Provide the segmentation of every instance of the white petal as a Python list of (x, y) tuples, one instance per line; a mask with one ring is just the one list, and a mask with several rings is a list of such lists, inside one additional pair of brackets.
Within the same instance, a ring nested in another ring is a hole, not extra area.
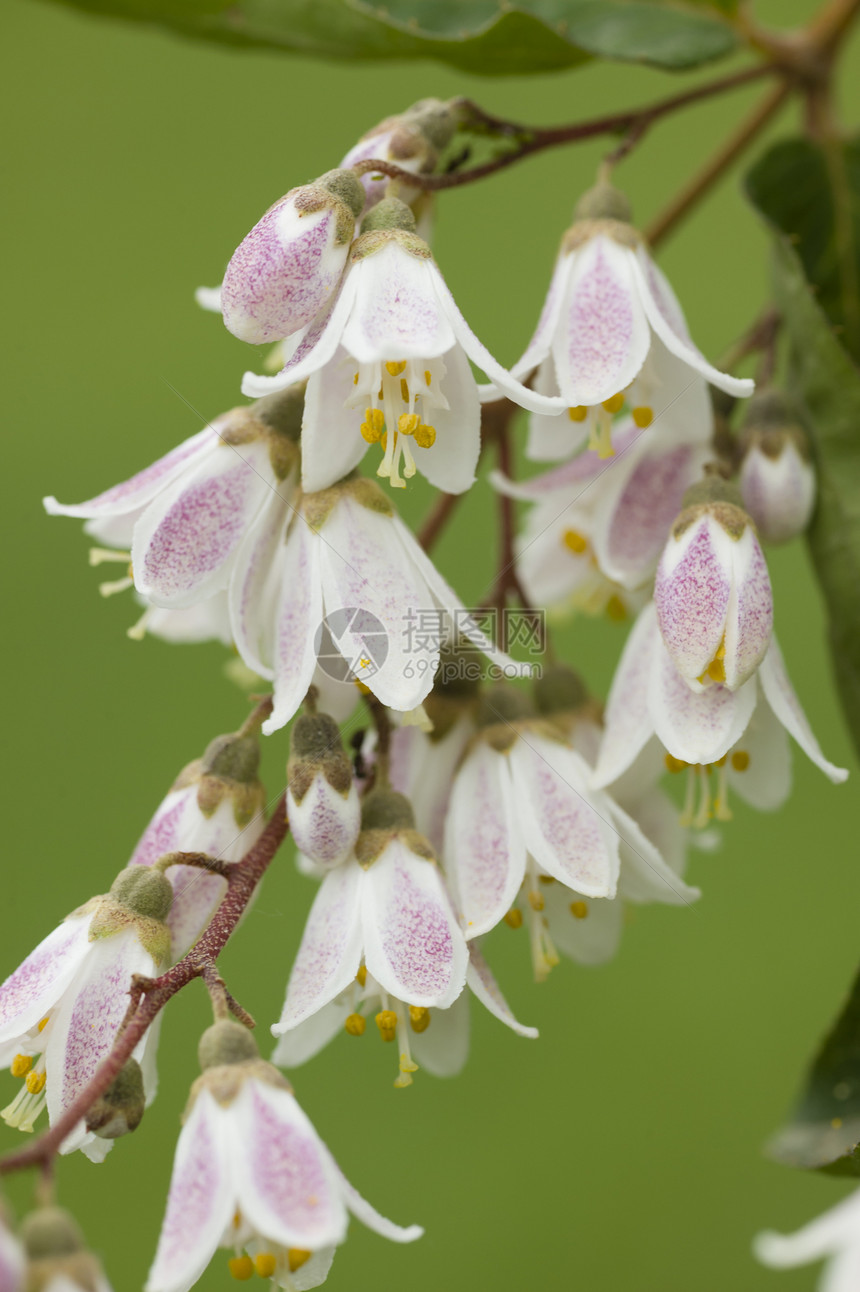
[(569, 887), (593, 897), (613, 897), (615, 892), (619, 868), (619, 837), (610, 823), (608, 797), (599, 790), (588, 790), (589, 766), (573, 749), (529, 732), (517, 741), (511, 752), (511, 773), (519, 822), (528, 852), (545, 871)]
[(341, 282), (341, 286), (329, 305), (315, 320), (293, 338), (294, 347), (282, 370), (273, 377), (260, 376), (246, 371), (241, 385), (242, 393), (253, 398), (261, 397), (307, 379), (332, 359), (340, 342), (343, 331), (355, 300), (356, 282), (354, 273), (347, 272)]
[(648, 691), (659, 635), (653, 603), (649, 603), (639, 616), (628, 638), (614, 676), (607, 703), (605, 719), (605, 731), (592, 781), (593, 786), (603, 787), (616, 780), (632, 763), (655, 730), (648, 710)]
[(410, 1034), (410, 1044), (413, 1057), (420, 1069), (441, 1078), (458, 1075), (464, 1067), (468, 1056), (469, 1044), (469, 1005), (467, 992), (463, 992), (449, 1008), (431, 1010), (429, 1027), (423, 1032)]
[[(551, 938), (557, 950), (578, 964), (587, 965), (600, 965), (612, 959), (618, 950), (623, 926), (623, 902), (619, 899), (594, 899), (581, 897), (563, 885), (553, 884), (544, 889), (545, 909)], [(571, 908), (574, 904), (579, 914), (575, 916)], [(586, 913), (582, 915), (583, 906)]]
[(289, 1068), (299, 1066), (312, 1058), (344, 1029), (345, 1020), (352, 1011), (345, 996), (330, 1002), (295, 1028), (281, 1035), (272, 1057), (272, 1063)]
[(354, 389), (353, 382), (355, 365), (341, 346), (323, 369), (316, 372), (309, 378), (305, 396), (301, 443), (302, 449), (302, 488), (310, 493), (326, 489), (344, 477), (358, 465), (369, 447), (359, 430), (363, 419), (359, 409), (344, 406)]
[(860, 1247), (860, 1191), (855, 1190), (841, 1201), (792, 1235), (782, 1235), (767, 1231), (757, 1236), (754, 1246), (756, 1256), (764, 1263), (776, 1268), (787, 1268), (818, 1260), (850, 1247)]
[(222, 591), (192, 606), (179, 609), (165, 609), (149, 605), (145, 626), (146, 634), (173, 643), (187, 643), (216, 640), (229, 647), (233, 645), (233, 635), (230, 620), (226, 593)]
[(461, 717), (441, 739), (429, 739), (418, 727), (400, 727), (392, 734), (391, 773), (392, 787), (405, 794), (412, 804), (418, 830), (427, 837), (437, 853), (442, 853), (444, 827), (456, 769), (473, 729), (470, 720)]
[(221, 313), (221, 286), (211, 288), (203, 287), (195, 288), (194, 297), (196, 302), (200, 308), (208, 312)]
[(332, 871), (323, 880), (308, 917), (299, 950), (289, 980), (285, 1003), (279, 1022), (271, 1030), (277, 1036), (295, 1027), (341, 993), (354, 979), (360, 964), (363, 944), (360, 905), (360, 887), (363, 873), (357, 863), (351, 861)]
[(773, 629), (773, 598), (767, 564), (752, 526), (748, 525), (740, 539), (733, 543), (734, 591), (726, 622), (724, 667), (727, 685), (733, 690), (749, 678), (759, 666), (768, 648)]
[(522, 882), (526, 861), (526, 850), (516, 820), (508, 758), (480, 742), (466, 757), (454, 781), (445, 827), (445, 858), (455, 895), (468, 937), (473, 938), (493, 928), (509, 909)]
[(91, 948), (88, 938), (90, 918), (86, 916), (67, 919), (47, 936), (0, 987), (0, 1044), (12, 1042), (34, 1028), (62, 996), (77, 973)]
[(649, 710), (657, 736), (668, 751), (674, 757), (689, 763), (704, 764), (717, 762), (739, 740), (746, 728), (756, 704), (756, 678), (751, 678), (734, 692), (716, 683), (699, 691), (692, 690), (678, 672), (662, 641), (658, 640), (649, 685)]
[(673, 905), (691, 905), (700, 895), (699, 889), (685, 885), (675, 869), (666, 862), (655, 845), (644, 833), (637, 822), (616, 804), (612, 804), (613, 821), (619, 833), (621, 846), (621, 874), (619, 892), (625, 899), (641, 903), (658, 902)]
[(809, 522), (816, 500), (816, 480), (813, 466), (802, 457), (794, 443), (787, 441), (776, 458), (770, 457), (755, 445), (746, 453), (741, 466), (739, 482), (745, 508), (752, 517), (762, 538), (768, 542), (778, 543), (787, 541), (803, 532)]
[[(791, 751), (787, 732), (765, 699), (760, 699), (736, 750), (729, 755), (728, 775), (732, 790), (757, 810), (771, 811), (781, 807), (788, 797), (791, 787)], [(732, 761), (734, 752), (746, 753), (749, 761), (744, 771), (734, 770)]]
[(357, 282), (355, 303), (341, 340), (346, 350), (359, 362), (433, 358), (446, 353), (454, 343), (455, 337), (437, 294), (436, 281), (440, 276), (431, 261), (414, 255), (395, 242), (359, 261), (349, 271)]
[(472, 941), (469, 945), (470, 964), (467, 973), (467, 982), (470, 989), (487, 1010), (517, 1034), (530, 1039), (537, 1039), (539, 1034), (536, 1028), (520, 1024), (514, 1016), (476, 942)]
[(437, 865), (416, 855), (396, 836), (365, 873), (361, 896), (366, 968), (385, 991), (412, 1005), (445, 1008), (452, 1004), (464, 987), (468, 955), (465, 940), (453, 912)]
[(0, 1222), (0, 1288), (5, 1292), (23, 1292), (25, 1285), (25, 1278), (27, 1262), (22, 1244), (7, 1229), (5, 1225)]
[[(272, 679), (276, 654), (276, 612), (284, 577), (283, 566), (298, 555), (293, 547), (284, 545), (290, 524), (303, 525), (281, 485), (265, 499), (257, 517), (241, 540), (237, 549), (228, 591), (229, 614), (236, 648), (247, 666), (267, 679)], [(300, 601), (303, 590), (298, 588)]]
[(207, 597), (227, 584), (229, 563), (249, 525), (253, 522), (273, 483), (267, 443), (262, 441), (236, 447), (223, 443), (164, 490), (148, 507), (136, 525), (132, 550), (132, 561), (137, 592), (161, 606), (186, 606)]
[(199, 1093), (189, 1116), (179, 1136), (164, 1221), (155, 1258), (147, 1280), (146, 1292), (187, 1292), (202, 1274), (219, 1244), (234, 1209), (236, 1194), (233, 1179), (232, 1143), (228, 1137), (228, 1112), (220, 1107), (205, 1088)]
[(445, 492), (457, 494), (464, 492), (474, 483), (481, 442), (481, 414), (477, 388), (467, 357), (461, 346), (456, 345), (444, 355), (446, 372), (443, 382), (443, 391), (449, 408), (432, 408), (426, 415), (436, 430), (436, 439), (432, 447), (426, 450), (416, 446), (414, 450), (417, 467), (434, 487)]
[(253, 1229), (278, 1245), (312, 1250), (341, 1243), (346, 1235), (347, 1220), (339, 1177), (330, 1155), (292, 1093), (250, 1077), (229, 1109), (233, 1166), (239, 1212)]
[(554, 337), (553, 350), (558, 381), (566, 406), (597, 405), (625, 389), (641, 369), (650, 346), (650, 333), (633, 274), (634, 258), (632, 253), (604, 235), (596, 235), (574, 253), (574, 264), (562, 317)]
[(754, 388), (753, 380), (735, 378), (714, 368), (695, 347), (686, 332), (680, 307), (668, 282), (644, 249), (640, 248), (630, 259), (649, 323), (668, 349), (703, 376), (707, 381), (730, 394), (744, 396), (751, 394)]
[(424, 1230), (419, 1224), (402, 1227), (395, 1224), (379, 1214), (356, 1190), (341, 1173), (341, 1187), (346, 1204), (351, 1212), (366, 1226), (381, 1236), (391, 1241), (402, 1243), (412, 1242), (423, 1236)]
[(526, 379), (545, 359), (550, 351), (553, 335), (557, 327), (566, 295), (569, 280), (574, 261), (573, 256), (562, 251), (557, 258), (553, 271), (548, 291), (535, 332), (526, 350), (519, 361), (511, 369), (511, 375), (518, 380)]
[[(530, 414), (526, 454), (528, 460), (540, 462), (570, 458), (584, 442), (588, 433), (587, 423), (574, 421), (566, 410), (559, 413), (534, 412)], [(559, 398), (561, 394), (553, 356), (549, 354), (540, 365), (531, 384), (538, 394)], [(589, 456), (600, 462), (595, 453)]]
[(780, 649), (774, 636), (759, 670), (759, 676), (765, 698), (782, 724), (813, 762), (836, 784), (842, 783), (848, 776), (847, 770), (836, 767), (825, 758), (813, 734), (790, 681)]
[[(323, 615), (321, 556), (327, 549), (302, 516), (294, 518), (289, 535), (280, 555), (281, 583), (279, 598), (275, 605), (276, 616), (274, 655), (275, 700), (273, 712), (261, 728), (266, 735), (278, 729), (294, 715), (305, 696), (316, 669), (318, 649), (317, 639)], [(267, 608), (264, 604), (260, 611), (265, 615)]]

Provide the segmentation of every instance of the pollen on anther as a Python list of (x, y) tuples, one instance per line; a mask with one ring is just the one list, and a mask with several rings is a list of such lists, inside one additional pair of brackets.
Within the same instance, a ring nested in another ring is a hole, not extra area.
[(617, 393), (606, 400), (602, 401), (602, 406), (608, 413), (613, 414), (619, 412), (623, 406), (624, 402), (624, 397), (623, 393)]
[(254, 1265), (252, 1259), (246, 1254), (230, 1258), (228, 1261), (228, 1269), (233, 1278), (242, 1281), (246, 1281), (252, 1278), (254, 1273)]
[(632, 409), (632, 417), (635, 425), (641, 429), (644, 429), (651, 425), (654, 416), (653, 411), (649, 406), (637, 406)]
[(401, 378), (400, 384), (401, 396), (403, 402), (409, 402), (409, 389), (408, 384), (405, 378)]
[(312, 1254), (309, 1250), (296, 1248), (289, 1248), (287, 1254), (287, 1259), (290, 1272), (294, 1273), (309, 1260)]
[(12, 1076), (18, 1078), (24, 1077), (29, 1071), (32, 1066), (32, 1057), (20, 1054), (17, 1054), (14, 1058), (10, 1066), (10, 1071)]
[(46, 1082), (46, 1072), (30, 1071), (27, 1075), (25, 1083), (28, 1091), (32, 1094), (38, 1094), (44, 1089)]
[(391, 1010), (382, 1010), (375, 1017), (375, 1021), (381, 1036), (384, 1041), (389, 1042), (394, 1041), (396, 1035), (397, 1017), (396, 1013)]
[(430, 370), (425, 370), (424, 374), (425, 382), (428, 387), (431, 385), (432, 375)]
[(679, 773), (685, 769), (688, 765), (685, 761), (677, 758), (667, 752), (664, 757), (665, 765), (667, 769), (670, 773)]
[(390, 361), (385, 363), (386, 370), (390, 376), (395, 377), (400, 375), (406, 368), (406, 361)]
[(366, 965), (361, 965), (357, 971), (355, 976), (357, 981), (362, 988), (365, 986), (367, 978), (367, 970)]
[(628, 617), (627, 609), (624, 603), (617, 594), (613, 594), (608, 600), (606, 606), (606, 614), (609, 619), (614, 622), (624, 622)]
[(569, 419), (574, 422), (582, 422), (586, 420), (588, 414), (588, 410), (587, 406), (579, 405), (581, 406), (570, 407), (568, 410)]
[(503, 917), (505, 923), (512, 929), (517, 929), (521, 927), (523, 923), (523, 913), (516, 907), (512, 907)]
[(257, 1274), (263, 1278), (271, 1278), (275, 1273), (277, 1266), (277, 1260), (274, 1254), (267, 1252), (261, 1252), (256, 1255), (254, 1259), (254, 1264)]
[(353, 380), (353, 385), (357, 385), (359, 381), (359, 374), (357, 371), (354, 375)]
[(539, 912), (543, 910), (545, 906), (545, 900), (542, 894), (536, 890), (531, 890), (527, 895), (528, 903), (532, 910)]
[(578, 920), (585, 919), (588, 915), (588, 907), (586, 902), (581, 900), (576, 900), (570, 904), (570, 911), (574, 918)]
[(430, 1010), (425, 1007), (413, 1006), (409, 1006), (409, 1012), (410, 1024), (413, 1031), (417, 1033), (422, 1033), (429, 1027), (431, 1020)]
[(737, 750), (731, 754), (731, 764), (733, 769), (738, 772), (745, 772), (749, 766), (750, 760), (750, 756), (747, 751)]
[(565, 546), (572, 552), (577, 555), (583, 554), (588, 549), (588, 539), (581, 533), (573, 529), (566, 529), (563, 534), (563, 541)]
[(50, 1016), (46, 1015), (38, 1024), (38, 1030), (40, 1034), (47, 1025)]
[(436, 438), (436, 431), (433, 426), (425, 424), (420, 424), (416, 429), (414, 433), (415, 443), (422, 448), (431, 448), (435, 442)]
[(413, 435), (418, 429), (420, 425), (420, 419), (416, 413), (410, 414), (402, 414), (398, 420), (398, 432), (403, 435)]
[(344, 1026), (347, 1033), (353, 1036), (360, 1036), (364, 1034), (366, 1027), (366, 1020), (360, 1013), (352, 1013), (346, 1018)]

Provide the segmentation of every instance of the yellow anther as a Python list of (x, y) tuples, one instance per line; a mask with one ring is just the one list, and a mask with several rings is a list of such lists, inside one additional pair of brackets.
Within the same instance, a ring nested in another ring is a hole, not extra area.
[(46, 1082), (46, 1072), (29, 1071), (25, 1083), (28, 1091), (32, 1094), (38, 1094), (44, 1089)]
[(361, 965), (358, 970), (355, 976), (357, 981), (362, 989), (365, 986), (367, 978), (367, 970), (366, 965)]
[(377, 393), (377, 398), (380, 402), (383, 400), (384, 394), (382, 385), (381, 384)]
[(409, 1006), (409, 1014), (411, 1029), (417, 1033), (422, 1033), (429, 1027), (431, 1020), (430, 1010), (428, 1008), (415, 1006)]
[(609, 619), (614, 622), (624, 622), (628, 617), (627, 609), (623, 601), (617, 594), (613, 594), (608, 600), (606, 606), (606, 614)]
[(715, 657), (708, 666), (706, 672), (708, 677), (713, 681), (719, 683), (725, 682), (726, 676), (724, 664), (721, 658)]
[(433, 426), (425, 424), (420, 424), (414, 432), (415, 441), (418, 446), (422, 448), (431, 448), (435, 442), (436, 436), (436, 431)]
[(287, 1259), (290, 1272), (294, 1273), (310, 1259), (312, 1252), (306, 1249), (290, 1248), (287, 1253)]
[(654, 416), (653, 411), (649, 406), (637, 406), (632, 409), (632, 418), (637, 427), (644, 429), (651, 425)]
[(428, 387), (431, 385), (432, 375), (430, 370), (425, 370), (424, 375), (425, 382)]
[(393, 1041), (396, 1035), (397, 1017), (396, 1013), (391, 1010), (382, 1010), (376, 1015), (375, 1020), (381, 1036), (384, 1041), (389, 1042)]
[(726, 763), (727, 759), (727, 755), (723, 755), (722, 757), (714, 762), (710, 766), (719, 768), (723, 767)]
[(420, 418), (416, 413), (410, 414), (402, 414), (398, 420), (398, 432), (405, 436), (414, 434), (418, 429), (420, 425)]
[(38, 1025), (38, 1031), (41, 1033), (46, 1026), (49, 1020), (49, 1014), (41, 1020)]
[(353, 380), (353, 385), (357, 385), (359, 381), (359, 374), (357, 371), (354, 375)]
[(400, 384), (401, 396), (404, 403), (408, 403), (409, 399), (409, 389), (408, 384), (405, 378), (401, 378)]
[(750, 760), (749, 752), (738, 750), (731, 754), (731, 764), (733, 769), (738, 772), (745, 772), (749, 766)]
[(363, 437), (368, 443), (375, 443), (379, 441), (381, 435), (369, 422), (365, 422), (360, 425), (360, 430)]
[(395, 377), (400, 375), (406, 368), (406, 361), (400, 361), (396, 362), (390, 361), (385, 363), (386, 370), (390, 376)]
[(577, 555), (580, 555), (586, 551), (588, 547), (588, 539), (581, 533), (573, 529), (564, 530), (563, 537), (564, 545), (572, 552)]
[(257, 1254), (254, 1260), (254, 1266), (258, 1275), (263, 1278), (271, 1278), (275, 1273), (277, 1266), (277, 1260), (274, 1254), (267, 1252), (262, 1252)]
[(252, 1278), (254, 1273), (254, 1265), (252, 1259), (246, 1254), (237, 1257), (233, 1257), (228, 1260), (228, 1268), (233, 1278), (241, 1281), (245, 1281)]
[(672, 773), (679, 773), (685, 769), (688, 765), (685, 761), (677, 758), (667, 752), (664, 757), (665, 765), (668, 771)]
[(569, 419), (574, 422), (580, 423), (586, 420), (588, 414), (588, 410), (587, 406), (579, 405), (581, 406), (570, 407), (568, 410)]
[(609, 414), (614, 414), (620, 411), (624, 403), (624, 397), (623, 393), (617, 393), (601, 403), (603, 407)]
[(32, 1057), (19, 1054), (14, 1057), (10, 1068), (11, 1076), (18, 1078), (24, 1077), (29, 1071), (32, 1066)]
[(375, 429), (381, 432), (384, 427), (384, 414), (382, 410), (378, 408), (367, 408), (365, 414), (366, 421)]
[(384, 452), (387, 449), (388, 435), (387, 431), (383, 431), (381, 436), (379, 442)]
[(506, 924), (513, 929), (517, 929), (521, 927), (523, 922), (523, 914), (517, 907), (513, 907), (503, 917)]
[(544, 896), (539, 892), (535, 890), (531, 890), (526, 897), (532, 910), (538, 912), (543, 911), (545, 904)]
[(543, 874), (538, 875), (538, 882), (546, 886), (555, 883), (556, 881), (554, 876)]
[(364, 1034), (366, 1027), (366, 1020), (360, 1013), (351, 1013), (346, 1019), (344, 1024), (346, 1032), (350, 1035), (355, 1036), (360, 1036)]
[(588, 907), (586, 902), (581, 900), (576, 900), (570, 904), (570, 911), (574, 918), (580, 920), (585, 919), (588, 915)]

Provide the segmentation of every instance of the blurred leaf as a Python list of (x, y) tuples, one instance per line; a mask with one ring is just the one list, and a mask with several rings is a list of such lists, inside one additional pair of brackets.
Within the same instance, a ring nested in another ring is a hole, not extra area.
[(786, 1165), (809, 1169), (818, 1169), (837, 1175), (860, 1175), (860, 974), (854, 982), (849, 998), (830, 1033), (826, 1037), (809, 1072), (804, 1090), (789, 1124), (778, 1133), (766, 1148), (770, 1156)]
[(181, 0), (59, 0), (94, 12), (166, 25), (186, 35), (233, 44), (260, 46), (347, 60), (434, 58), (467, 71), (495, 75), (538, 72), (574, 66), (593, 56), (622, 61), (648, 63), (671, 71), (693, 68), (730, 53), (736, 47), (736, 35), (719, 14), (733, 10), (734, 0), (717, 3), (664, 4), (655, 0), (522, 0), (515, 7), (506, 0), (384, 0), (379, 5), (360, 0)]
[(746, 183), (750, 197), (762, 213), (792, 241), (800, 257), (806, 277), (824, 311), (837, 330), (844, 346), (856, 359), (860, 359), (860, 138), (821, 145), (805, 138), (780, 142), (770, 149), (747, 175)]

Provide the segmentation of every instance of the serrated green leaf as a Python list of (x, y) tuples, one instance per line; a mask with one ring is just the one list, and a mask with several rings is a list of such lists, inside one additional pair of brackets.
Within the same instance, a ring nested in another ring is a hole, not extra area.
[(350, 0), (178, 0), (58, 0), (65, 4), (95, 12), (164, 25), (189, 36), (237, 45), (256, 46), (347, 60), (433, 58), (470, 72), (492, 75), (539, 72), (573, 67), (592, 57), (646, 63), (669, 70), (687, 70), (731, 53), (737, 43), (734, 31), (719, 13), (731, 11), (735, 0), (713, 3), (662, 4), (655, 0), (521, 0), (516, 6), (505, 0)]
[(833, 323), (847, 351), (860, 360), (860, 139), (820, 144), (804, 138), (780, 142), (769, 150), (745, 178), (749, 195), (761, 212), (792, 241), (801, 259), (805, 275), (827, 317)]

